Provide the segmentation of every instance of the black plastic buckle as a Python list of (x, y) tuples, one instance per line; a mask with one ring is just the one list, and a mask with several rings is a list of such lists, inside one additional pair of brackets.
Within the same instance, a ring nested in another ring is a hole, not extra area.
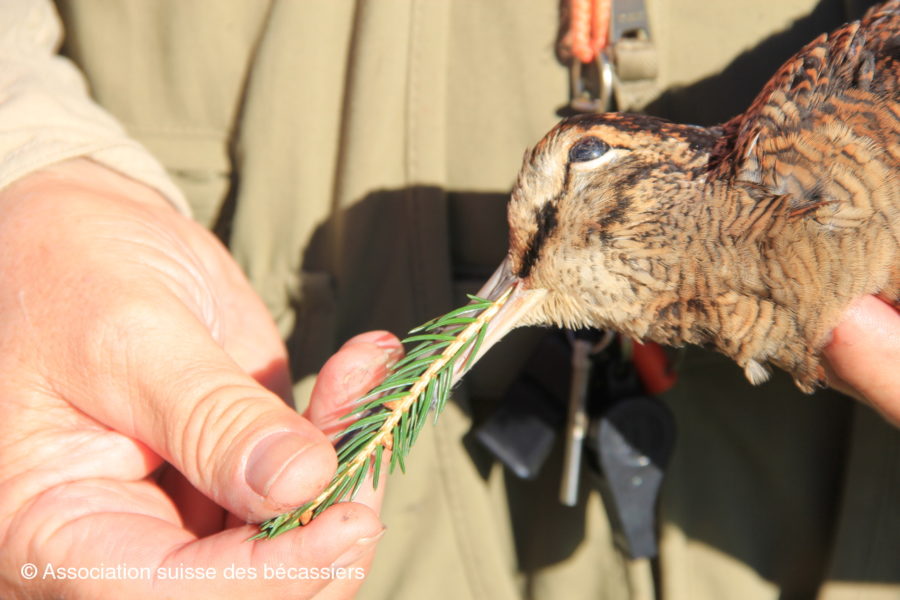
[(613, 528), (616, 542), (622, 551), (632, 558), (653, 557), (658, 553), (656, 508), (665, 470), (672, 453), (675, 441), (675, 422), (670, 410), (660, 400), (647, 396), (636, 396), (619, 400), (605, 410), (601, 417), (592, 420), (586, 444), (596, 462), (595, 478)]

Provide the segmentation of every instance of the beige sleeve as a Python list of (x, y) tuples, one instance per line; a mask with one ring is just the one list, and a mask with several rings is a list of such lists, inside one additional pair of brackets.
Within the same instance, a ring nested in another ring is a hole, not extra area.
[(183, 195), (167, 175), (163, 166), (144, 148), (128, 136), (120, 124), (90, 99), (84, 78), (73, 64), (56, 53), (62, 38), (62, 27), (58, 16), (49, 0), (17, 0), (0, 2), (0, 190), (21, 177), (55, 163), (75, 157), (87, 157), (158, 190), (185, 215), (191, 212)]

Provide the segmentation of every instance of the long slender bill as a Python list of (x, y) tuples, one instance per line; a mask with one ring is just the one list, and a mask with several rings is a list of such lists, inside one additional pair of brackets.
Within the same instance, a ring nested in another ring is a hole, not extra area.
[(481, 334), (482, 340), (475, 348), (475, 357), (468, 357), (458, 362), (453, 375), (453, 382), (457, 380), (495, 344), (520, 324), (521, 318), (542, 301), (546, 294), (545, 289), (529, 289), (512, 271), (507, 257), (475, 296), (487, 300), (495, 302), (491, 309), (493, 313), (488, 320), (485, 329)]
[(359, 400), (351, 414), (354, 418), (338, 436), (338, 469), (330, 484), (316, 497), (294, 510), (271, 519), (260, 526), (260, 533), (250, 539), (271, 538), (309, 521), (335, 503), (354, 496), (369, 472), (379, 473), (383, 457), (390, 451), (390, 469), (396, 465), (405, 471), (404, 460), (431, 411), (437, 418), (447, 401), (453, 384), (493, 345), (519, 324), (523, 316), (544, 298), (545, 290), (530, 290), (513, 274), (506, 259), (468, 306), (452, 311), (413, 330), (404, 343), (414, 344), (405, 357), (395, 365), (393, 373)]

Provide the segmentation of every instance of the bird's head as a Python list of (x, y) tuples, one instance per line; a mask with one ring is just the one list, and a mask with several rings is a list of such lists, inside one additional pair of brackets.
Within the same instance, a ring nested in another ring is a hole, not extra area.
[(718, 137), (715, 131), (700, 127), (679, 125), (645, 115), (611, 114), (578, 116), (563, 121), (527, 152), (508, 206), (510, 233), (508, 257), (479, 295), (495, 298), (512, 287), (507, 319), (514, 322), (491, 325), (492, 330), (527, 324), (552, 324), (570, 327), (597, 326), (615, 327), (639, 315), (643, 302), (675, 285), (666, 266), (677, 261), (677, 251), (671, 243), (682, 210), (707, 173), (710, 152)]

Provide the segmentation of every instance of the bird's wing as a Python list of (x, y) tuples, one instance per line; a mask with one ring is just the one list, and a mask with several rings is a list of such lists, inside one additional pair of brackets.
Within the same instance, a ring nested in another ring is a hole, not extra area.
[[(873, 203), (873, 190), (896, 205), (897, 192), (886, 188), (897, 188), (900, 154), (900, 0), (891, 0), (870, 10), (864, 18), (814, 40), (786, 62), (770, 80), (747, 111), (725, 124), (716, 174), (733, 181), (756, 184), (786, 198), (791, 215), (810, 217), (830, 229), (863, 225), (877, 207)], [(900, 207), (890, 208), (896, 214)]]

